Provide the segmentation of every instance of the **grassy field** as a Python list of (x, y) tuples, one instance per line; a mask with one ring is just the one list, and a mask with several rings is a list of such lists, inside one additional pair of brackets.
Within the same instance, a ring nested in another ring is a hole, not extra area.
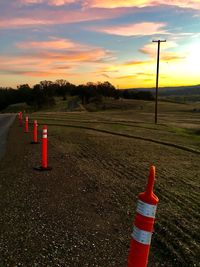
[[(57, 161), (63, 166), (71, 164), (83, 181), (80, 201), (74, 198), (68, 209), (73, 209), (73, 200), (84, 212), (80, 215), (84, 224), (78, 227), (83, 230), (83, 240), (87, 239), (94, 243), (94, 249), (82, 256), (91, 258), (97, 265), (81, 265), (85, 266), (113, 266), (118, 267), (126, 265), (126, 261), (136, 206), (137, 196), (145, 188), (150, 164), (156, 165), (157, 177), (155, 188), (155, 193), (160, 199), (150, 253), (149, 266), (181, 266), (185, 267), (200, 266), (200, 237), (199, 226), (200, 214), (199, 210), (200, 198), (200, 114), (192, 111), (199, 104), (179, 104), (163, 102), (159, 102), (159, 111), (158, 124), (154, 126), (154, 103), (150, 102), (129, 100), (118, 100), (112, 103), (113, 109), (97, 112), (70, 112), (54, 111), (33, 113), (30, 120), (37, 119), (40, 127), (44, 124), (48, 124), (49, 142), (60, 156)], [(101, 256), (101, 260), (95, 259), (95, 254)], [(86, 218), (90, 218), (88, 224)], [(77, 186), (74, 191), (79, 190)], [(82, 245), (78, 243), (78, 247)]]

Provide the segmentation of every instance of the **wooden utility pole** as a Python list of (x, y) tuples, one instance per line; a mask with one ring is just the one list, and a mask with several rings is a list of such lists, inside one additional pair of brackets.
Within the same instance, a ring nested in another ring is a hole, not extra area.
[(159, 69), (160, 53), (160, 43), (162, 42), (166, 42), (166, 40), (154, 40), (151, 42), (158, 43), (157, 58), (157, 68), (156, 83), (156, 92), (155, 107), (155, 124), (157, 124), (157, 120), (158, 108), (158, 91), (159, 75)]

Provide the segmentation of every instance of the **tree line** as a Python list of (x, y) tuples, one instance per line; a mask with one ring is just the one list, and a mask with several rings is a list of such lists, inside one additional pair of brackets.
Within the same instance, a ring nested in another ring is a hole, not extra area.
[(108, 81), (95, 83), (90, 82), (86, 84), (82, 84), (77, 86), (63, 79), (61, 79), (54, 82), (45, 80), (35, 85), (31, 88), (28, 84), (23, 84), (18, 86), (17, 89), (9, 88), (0, 88), (0, 110), (5, 109), (8, 105), (24, 102), (33, 107), (34, 110), (38, 110), (44, 107), (52, 107), (55, 103), (55, 97), (62, 97), (63, 100), (67, 100), (67, 96), (78, 96), (80, 99), (83, 105), (85, 105), (93, 101), (101, 101), (102, 97), (111, 97), (117, 99), (121, 98), (130, 99), (138, 99), (151, 100), (154, 98), (150, 92), (142, 92), (126, 90), (118, 90), (110, 83)]

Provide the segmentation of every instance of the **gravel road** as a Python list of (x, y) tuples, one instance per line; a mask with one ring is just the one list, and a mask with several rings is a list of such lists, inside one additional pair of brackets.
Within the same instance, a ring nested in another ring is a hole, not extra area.
[(8, 131), (14, 120), (16, 116), (15, 114), (0, 114), (0, 159), (1, 159), (5, 151), (5, 148), (7, 136)]

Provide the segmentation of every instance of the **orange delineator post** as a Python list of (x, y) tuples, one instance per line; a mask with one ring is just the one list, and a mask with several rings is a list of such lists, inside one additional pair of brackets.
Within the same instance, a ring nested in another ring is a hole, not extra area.
[(34, 120), (34, 125), (33, 136), (34, 134), (33, 138), (34, 140), (33, 141), (34, 143), (38, 143), (37, 138), (37, 131), (38, 125), (37, 124), (37, 120)]
[(25, 121), (25, 133), (28, 133), (29, 131), (29, 127), (28, 122), (29, 124), (28, 120), (28, 116), (26, 116)]
[(22, 116), (22, 112), (19, 112), (18, 115), (19, 122), (19, 126), (22, 127), (22, 119), (23, 121)]
[(139, 194), (138, 199), (136, 214), (134, 222), (134, 228), (133, 230), (128, 259), (128, 267), (146, 267), (148, 263), (148, 259), (150, 248), (151, 239), (155, 220), (155, 216), (157, 207), (159, 200), (157, 196), (153, 192), (154, 183), (155, 179), (155, 167), (151, 165), (150, 172), (148, 182), (145, 192)]
[(38, 127), (37, 120), (34, 120), (33, 129), (33, 142), (32, 140), (31, 144), (39, 144), (38, 139)]
[(47, 139), (48, 141), (47, 136), (47, 127), (48, 126), (44, 125), (42, 133), (42, 168), (45, 169), (47, 168)]
[(48, 156), (48, 151), (47, 146), (48, 142), (47, 133), (47, 126), (45, 125), (43, 126), (42, 135), (42, 166), (40, 167), (35, 167), (34, 169), (38, 171), (48, 171), (52, 169), (53, 168), (49, 167), (47, 162)]

